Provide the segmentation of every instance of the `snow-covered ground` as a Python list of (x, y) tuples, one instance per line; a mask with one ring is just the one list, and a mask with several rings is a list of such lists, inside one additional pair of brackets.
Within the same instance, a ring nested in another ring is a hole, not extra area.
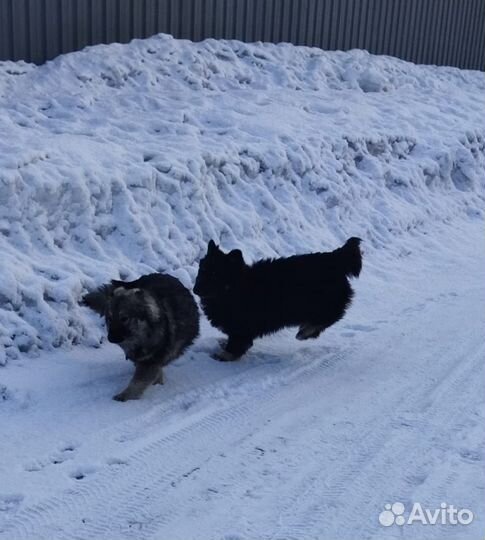
[[(0, 62), (0, 364), (0, 521), (0, 537), (7, 539), (198, 539), (479, 538), (485, 530), (485, 389), (483, 384), (485, 351), (484, 215), (485, 187), (485, 74), (416, 65), (359, 51), (329, 52), (299, 47), (208, 41), (196, 44), (159, 36), (127, 45), (100, 46), (59, 58), (43, 67)], [(290, 329), (258, 342), (244, 360), (224, 365), (209, 358), (218, 337), (205, 321), (201, 337), (189, 353), (166, 369), (166, 385), (151, 389), (141, 401), (119, 404), (110, 398), (125, 383), (131, 368), (117, 348), (106, 344), (100, 319), (77, 305), (82, 292), (112, 277), (130, 278), (155, 270), (169, 271), (191, 286), (207, 241), (214, 237), (226, 248), (241, 247), (248, 259), (335, 248), (352, 234), (364, 238), (365, 264), (349, 315), (314, 342), (299, 343)], [(437, 509), (443, 501), (474, 512), (471, 525), (380, 525), (378, 517), (386, 502)]]

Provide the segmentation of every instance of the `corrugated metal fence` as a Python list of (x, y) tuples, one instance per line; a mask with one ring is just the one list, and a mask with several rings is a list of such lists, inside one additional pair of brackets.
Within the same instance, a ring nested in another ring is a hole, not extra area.
[(361, 48), (377, 54), (388, 54), (419, 63), (429, 63), (485, 70), (485, 0), (0, 0), (0, 59), (24, 60), (39, 63), (63, 53), (79, 49), (87, 45), (117, 41), (126, 42), (135, 37), (147, 37), (158, 32), (170, 33), (178, 38), (201, 40), (207, 37), (234, 39), (246, 41), (288, 42), (320, 47), (327, 50)]

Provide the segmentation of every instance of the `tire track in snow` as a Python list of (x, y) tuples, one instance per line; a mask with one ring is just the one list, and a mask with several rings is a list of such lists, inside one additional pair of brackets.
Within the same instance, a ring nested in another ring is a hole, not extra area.
[[(447, 452), (450, 435), (464, 429), (463, 419), (471, 416), (473, 409), (467, 402), (448, 402), (440, 400), (431, 407), (426, 405), (427, 394), (424, 389), (421, 398), (423, 402), (423, 418), (412, 421), (412, 425), (400, 429), (392, 424), (396, 422), (392, 416), (388, 416), (371, 435), (371, 441), (365, 441), (365, 451), (340, 464), (334, 479), (324, 476), (321, 469), (316, 468), (302, 480), (300, 488), (285, 509), (290, 518), (278, 527), (278, 535), (271, 534), (266, 538), (285, 538), (308, 539), (328, 532), (328, 523), (341, 523), (347, 531), (351, 531), (356, 537), (364, 539), (385, 538), (402, 537), (399, 529), (392, 531), (380, 527), (377, 518), (386, 502), (403, 501), (407, 502), (422, 501), (422, 497), (412, 497), (414, 493), (438, 465), (440, 455)], [(469, 386), (471, 392), (479, 392), (483, 373), (483, 348), (479, 350), (466, 369), (455, 370), (446, 382), (447, 388)], [(456, 480), (456, 473), (452, 473), (436, 486), (429, 499), (440, 502), (446, 499), (447, 487)], [(446, 534), (455, 534), (452, 527), (435, 528), (425, 538), (439, 538)], [(426, 453), (430, 462), (422, 477), (414, 474), (417, 464), (421, 464)], [(379, 484), (388, 486), (389, 491), (395, 494), (383, 500), (382, 490), (372, 488)], [(356, 513), (350, 512), (346, 503), (351, 500)], [(422, 443), (419, 435), (426, 432), (426, 437)], [(429, 440), (433, 440), (433, 448), (429, 446)], [(326, 484), (328, 489), (321, 489)]]
[[(208, 409), (192, 416), (181, 429), (150, 443), (127, 458), (128, 464), (120, 474), (111, 467), (106, 468), (80, 486), (28, 508), (20, 511), (4, 526), (0, 537), (11, 539), (50, 539), (56, 535), (67, 539), (112, 538), (122, 531), (113, 531), (113, 523), (129, 523), (128, 515), (143, 516), (149, 494), (162, 492), (192, 469), (195, 460), (203, 460), (206, 454), (214, 453), (225, 440), (222, 428), (225, 425), (242, 427), (250, 414), (260, 409), (261, 405), (255, 397), (262, 389), (267, 403), (271, 404), (277, 397), (280, 386), (308, 377), (313, 373), (327, 369), (343, 357), (343, 353), (337, 353), (323, 360), (315, 359), (298, 367), (290, 366), (281, 369), (278, 375), (272, 374), (263, 385), (258, 384), (256, 388), (251, 378), (247, 384), (247, 393), (241, 388), (241, 397), (227, 406), (215, 410)], [(148, 517), (142, 528), (136, 528), (136, 539), (149, 538), (158, 528), (188, 510), (177, 502), (164, 507), (163, 512), (157, 513), (155, 522), (153, 516)], [(189, 456), (181, 456), (176, 449), (185, 438), (205, 442), (198, 448), (193, 448)], [(72, 526), (67, 530), (61, 529), (62, 517), (67, 515), (72, 516)], [(92, 521), (87, 516), (91, 513), (97, 517)], [(132, 536), (129, 530), (122, 533), (127, 537)], [(150, 471), (144, 468), (145, 463), (150, 463)], [(125, 508), (129, 502), (129, 511)]]
[[(278, 528), (263, 538), (286, 538), (305, 539), (319, 537), (329, 531), (330, 524), (340, 523), (344, 527), (339, 531), (332, 530), (328, 538), (339, 537), (344, 529), (363, 539), (378, 537), (390, 538), (390, 530), (380, 527), (377, 518), (385, 503), (402, 500), (410, 502), (421, 499), (413, 497), (413, 493), (420, 485), (419, 475), (412, 477), (417, 465), (423, 463), (423, 456), (428, 456), (431, 461), (422, 481), (438, 466), (440, 455), (448, 452), (450, 434), (464, 429), (464, 419), (471, 418), (475, 410), (462, 396), (462, 389), (466, 387), (472, 396), (482, 393), (485, 351), (482, 337), (473, 326), (463, 341), (468, 344), (466, 348), (449, 354), (449, 344), (445, 339), (433, 352), (434, 357), (446, 360), (445, 364), (430, 361), (424, 362), (418, 371), (412, 363), (409, 368), (422, 381), (420, 386), (415, 385), (411, 392), (404, 386), (394, 402), (388, 401), (380, 403), (379, 417), (370, 418), (367, 424), (369, 431), (364, 431), (358, 443), (358, 450), (340, 461), (337, 468), (328, 475), (328, 470), (317, 467), (307, 472), (280, 514)], [(439, 505), (450, 483), (457, 481), (453, 473), (432, 492)], [(391, 492), (401, 485), (389, 500), (382, 500), (382, 490), (370, 486), (385, 485)], [(434, 527), (433, 538), (445, 534), (454, 534), (453, 527)], [(471, 298), (461, 298), (463, 314), (467, 314)], [(450, 324), (441, 329), (443, 336), (452, 335), (454, 327)], [(436, 305), (427, 316), (432, 319), (441, 306)], [(351, 499), (355, 511), (349, 512), (348, 503)], [(401, 538), (401, 531), (396, 527), (395, 538)], [(405, 489), (407, 474), (412, 480)], [(478, 322), (484, 318), (477, 313)], [(422, 317), (415, 324), (424, 323)], [(411, 400), (411, 407), (405, 405)], [(394, 411), (400, 414), (396, 419)], [(404, 409), (405, 415), (398, 412)]]

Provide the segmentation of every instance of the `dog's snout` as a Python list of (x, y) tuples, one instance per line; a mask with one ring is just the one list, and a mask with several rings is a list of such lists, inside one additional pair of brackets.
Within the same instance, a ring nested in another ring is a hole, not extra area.
[(108, 332), (108, 341), (112, 343), (119, 343), (123, 341), (123, 333), (114, 329), (110, 329)]

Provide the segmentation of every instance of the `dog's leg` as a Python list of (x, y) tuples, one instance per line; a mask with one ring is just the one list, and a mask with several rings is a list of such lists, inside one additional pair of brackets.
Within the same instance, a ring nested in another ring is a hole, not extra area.
[(304, 340), (313, 338), (317, 338), (321, 333), (328, 326), (322, 325), (304, 324), (299, 327), (299, 330), (295, 338), (299, 340)]
[(227, 343), (224, 350), (214, 355), (214, 358), (220, 361), (233, 361), (237, 360), (246, 353), (253, 344), (253, 338), (246, 336), (229, 336)]
[(164, 384), (164, 380), (163, 371), (161, 367), (159, 370), (159, 372), (157, 377), (152, 384), (154, 385), (158, 385), (158, 384), (162, 385)]
[(143, 393), (151, 384), (155, 382), (160, 372), (160, 365), (156, 363), (135, 363), (135, 372), (127, 388), (120, 393), (114, 396), (113, 399), (117, 401), (123, 401), (139, 399)]
[(225, 349), (227, 344), (228, 340), (227, 338), (218, 338), (217, 343), (218, 341), (219, 346), (223, 349)]

